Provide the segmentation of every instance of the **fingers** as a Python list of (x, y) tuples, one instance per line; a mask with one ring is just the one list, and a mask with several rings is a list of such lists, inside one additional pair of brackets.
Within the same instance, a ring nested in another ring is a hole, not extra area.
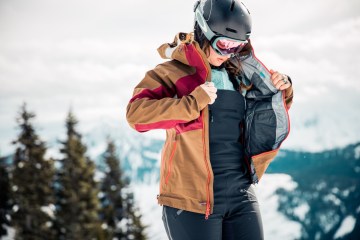
[(205, 83), (201, 85), (200, 85), (206, 92), (210, 98), (210, 100), (209, 104), (215, 103), (214, 102), (217, 97), (217, 93), (216, 95), (217, 90), (216, 87), (215, 87), (213, 82), (207, 82)]
[(207, 92), (215, 93), (217, 92), (217, 88), (215, 87), (213, 82), (207, 82), (204, 84), (202, 84)]
[(283, 90), (291, 86), (291, 83), (289, 81), (287, 76), (271, 69), (270, 71), (271, 75), (271, 79), (275, 87), (279, 90)]
[(217, 97), (217, 94), (215, 93), (211, 93), (210, 95), (209, 93), (210, 100), (209, 104), (213, 104), (215, 101)]

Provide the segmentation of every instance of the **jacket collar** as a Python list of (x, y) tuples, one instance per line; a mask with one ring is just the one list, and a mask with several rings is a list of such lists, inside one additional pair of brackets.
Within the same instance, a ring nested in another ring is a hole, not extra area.
[(168, 59), (180, 61), (182, 63), (196, 68), (200, 71), (199, 67), (203, 69), (205, 67), (207, 71), (210, 71), (210, 65), (205, 54), (200, 47), (199, 43), (195, 41), (193, 33), (185, 33), (179, 32), (175, 37), (173, 43), (164, 43), (157, 49), (160, 56), (164, 59)]

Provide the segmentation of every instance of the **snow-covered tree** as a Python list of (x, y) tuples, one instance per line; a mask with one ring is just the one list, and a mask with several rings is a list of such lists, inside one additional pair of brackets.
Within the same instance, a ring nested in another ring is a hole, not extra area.
[(116, 150), (115, 146), (113, 142), (109, 140), (107, 146), (105, 153), (103, 154), (103, 158), (106, 164), (105, 176), (102, 182), (101, 191), (101, 202), (102, 206), (101, 213), (101, 218), (103, 222), (103, 227), (106, 233), (108, 239), (113, 239), (115, 236), (119, 239), (123, 239), (125, 236), (122, 230), (117, 228), (118, 223), (120, 222), (123, 217), (124, 213), (123, 208), (123, 200), (121, 194), (122, 189), (124, 185), (122, 178), (122, 173), (119, 160), (116, 154)]
[(60, 162), (61, 166), (58, 171), (57, 178), (57, 219), (56, 226), (58, 234), (56, 239), (102, 239), (101, 234), (101, 230), (99, 216), (98, 183), (94, 180), (95, 168), (95, 164), (86, 155), (87, 148), (82, 142), (81, 135), (76, 131), (77, 120), (70, 110), (66, 120), (66, 128), (67, 132), (65, 141), (61, 142), (63, 146), (60, 151), (64, 155)]
[(54, 201), (54, 191), (53, 187), (54, 169), (54, 160), (45, 158), (46, 148), (45, 143), (40, 138), (36, 132), (32, 124), (32, 120), (36, 115), (26, 109), (26, 104), (22, 105), (17, 121), (20, 131), (18, 138), (12, 142), (16, 147), (13, 163), (12, 182), (12, 201), (13, 205), (12, 220), (12, 224), (16, 231), (15, 239), (54, 239), (54, 232), (52, 228), (53, 223)]
[(102, 183), (102, 191), (101, 198), (102, 206), (101, 217), (106, 227), (104, 229), (108, 239), (116, 239), (120, 240), (131, 239), (137, 239), (141, 240), (146, 239), (144, 232), (145, 227), (141, 224), (141, 217), (134, 205), (134, 201), (133, 194), (130, 189), (128, 180), (124, 178), (119, 158), (116, 152), (116, 148), (114, 142), (110, 140), (108, 140), (107, 148), (103, 156), (106, 166), (105, 176)]
[[(0, 163), (0, 193), (1, 191), (0, 198), (0, 238), (1, 240), (1, 236), (7, 235), (7, 230), (4, 226), (9, 227), (9, 223), (10, 203), (9, 199), (10, 197), (10, 189), (9, 178), (8, 173), (5, 167)], [(1, 157), (0, 160), (1, 162)]]
[(133, 191), (130, 191), (129, 187), (127, 187), (127, 191), (125, 191), (124, 205), (125, 209), (125, 215), (123, 219), (123, 221), (126, 225), (126, 229), (125, 236), (124, 240), (127, 239), (146, 240), (147, 238), (144, 232), (146, 226), (143, 225), (141, 221), (141, 215), (139, 210), (136, 206), (134, 196), (132, 192)]

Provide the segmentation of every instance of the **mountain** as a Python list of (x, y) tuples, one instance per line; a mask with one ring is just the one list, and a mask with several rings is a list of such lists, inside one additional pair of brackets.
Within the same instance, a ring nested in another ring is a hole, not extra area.
[[(265, 236), (269, 239), (360, 239), (360, 142), (341, 148), (316, 152), (295, 150), (281, 150), (276, 158), (270, 165), (260, 183), (256, 185), (255, 190), (258, 196), (263, 219)], [(102, 156), (106, 146), (106, 137), (110, 137), (115, 140), (122, 166), (126, 174), (131, 180), (131, 184), (146, 224), (150, 224), (148, 231), (151, 238), (157, 240), (166, 239), (161, 219), (161, 207), (157, 205), (156, 196), (158, 192), (159, 171), (161, 150), (165, 139), (159, 135), (155, 137), (146, 133), (142, 134), (133, 131), (125, 124), (114, 125), (113, 123), (104, 122), (82, 135), (88, 149), (88, 155), (96, 161), (99, 171), (103, 171), (105, 167)], [(52, 140), (50, 146), (49, 153), (55, 157), (58, 153), (56, 140)], [(11, 165), (11, 156), (2, 157), (1, 164)]]
[(349, 145), (345, 148), (329, 150), (315, 153), (284, 150), (279, 155), (269, 166), (267, 173), (284, 173), (290, 175), (297, 184), (296, 189), (291, 190), (279, 189), (275, 192), (279, 197), (279, 211), (286, 215), (290, 219), (300, 223), (302, 227), (301, 236), (302, 239), (360, 239), (360, 148), (360, 143)]
[[(263, 206), (264, 232), (270, 234), (271, 238), (292, 239), (360, 239), (360, 216), (360, 193), (359, 189), (360, 177), (360, 142), (345, 147), (315, 152), (311, 151), (289, 150), (281, 150), (276, 158), (270, 165), (264, 178), (258, 185), (256, 189)], [(137, 192), (144, 211), (153, 216), (158, 209), (155, 199), (157, 192), (159, 176), (160, 154), (164, 139), (159, 138), (155, 139), (131, 130), (127, 125), (122, 125), (120, 131), (113, 131), (113, 126), (101, 127), (95, 129), (85, 136), (86, 139), (98, 139), (92, 143), (95, 148), (99, 145), (98, 140), (109, 134), (116, 140), (123, 168), (132, 181), (135, 192)], [(274, 222), (274, 216), (282, 220), (279, 224), (286, 227), (279, 229), (277, 225), (267, 222)], [(287, 229), (292, 229), (300, 234), (281, 235)], [(101, 153), (94, 158), (101, 167)], [(161, 225), (151, 227), (159, 232), (163, 230)], [(268, 209), (276, 207), (276, 211), (268, 213)], [(275, 199), (270, 206), (269, 202), (270, 198)], [(149, 217), (149, 223), (153, 223), (153, 217)], [(155, 189), (152, 193), (150, 189)], [(139, 193), (138, 189), (142, 189)]]

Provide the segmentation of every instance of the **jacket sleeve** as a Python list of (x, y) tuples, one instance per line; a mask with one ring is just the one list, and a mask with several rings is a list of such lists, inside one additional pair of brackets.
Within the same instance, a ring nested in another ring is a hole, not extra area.
[(167, 129), (172, 128), (179, 123), (185, 123), (197, 119), (200, 115), (200, 111), (210, 102), (210, 98), (206, 92), (199, 85), (188, 95), (178, 98), (173, 98), (176, 94), (176, 84), (171, 81), (169, 76), (170, 74), (168, 70), (162, 65), (158, 65), (156, 68), (147, 72), (144, 78), (135, 88), (132, 97), (127, 106), (126, 117), (128, 122), (131, 127), (140, 132), (148, 131), (152, 129)]

